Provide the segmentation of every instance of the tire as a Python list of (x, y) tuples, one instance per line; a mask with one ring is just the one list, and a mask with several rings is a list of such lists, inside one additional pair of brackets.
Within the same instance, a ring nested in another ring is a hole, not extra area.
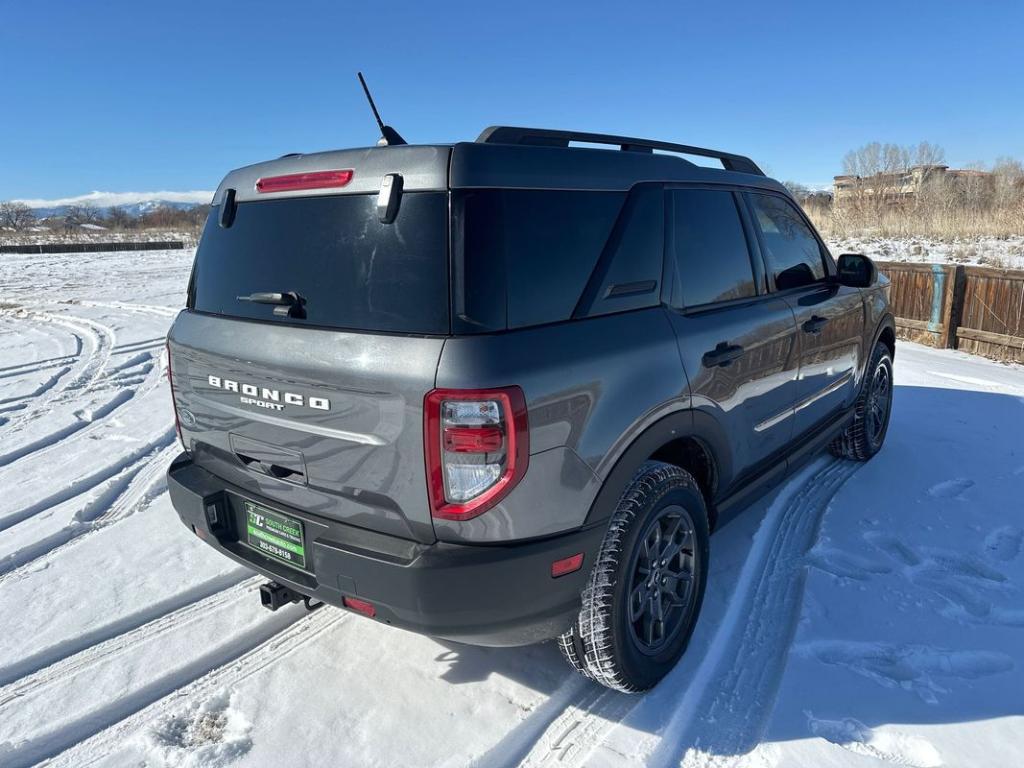
[(557, 638), (558, 647), (564, 659), (573, 670), (587, 678), (593, 679), (587, 668), (585, 660), (585, 653), (581, 639), (575, 624), (570, 629)]
[(875, 455), (882, 447), (889, 425), (893, 395), (893, 369), (891, 353), (886, 345), (880, 342), (874, 348), (863, 384), (854, 407), (854, 420), (830, 445), (831, 452), (838, 457), (851, 460), (866, 461)]
[(582, 606), (575, 626), (559, 638), (559, 646), (571, 667), (608, 688), (631, 693), (649, 690), (675, 665), (689, 643), (704, 596), (709, 553), (708, 517), (703, 496), (693, 476), (679, 467), (649, 460), (639, 468), (618, 502), (582, 598)]

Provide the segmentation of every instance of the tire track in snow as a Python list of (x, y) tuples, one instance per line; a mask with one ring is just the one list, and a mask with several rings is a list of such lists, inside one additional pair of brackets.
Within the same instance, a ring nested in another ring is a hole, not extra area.
[[(0, 400), (0, 406), (5, 406), (14, 403), (21, 403), (16, 408), (23, 408), (27, 407), (27, 403), (22, 402), (31, 400), (40, 396), (55, 386), (59, 380), (71, 370), (70, 366), (64, 366), (44, 382), (36, 387), (33, 391), (19, 396), (5, 398)], [(0, 408), (0, 411), (7, 410), (14, 410), (10, 408), (6, 409)]]
[[(64, 441), (73, 436), (77, 439), (87, 436), (123, 405), (152, 391), (162, 385), (165, 362), (161, 357), (159, 371), (156, 366), (151, 365), (141, 374), (142, 378), (119, 380), (116, 374), (122, 370), (123, 366), (111, 370), (115, 373), (115, 377), (105, 377), (104, 371), (98, 372), (90, 387), (104, 380), (118, 388), (113, 396), (108, 400), (87, 410), (83, 409), (75, 412), (77, 420), (3, 454), (0, 454), (0, 468), (10, 465), (21, 459), (39, 454), (64, 445)], [(27, 418), (42, 409), (38, 406), (30, 413), (23, 416)]]
[(108, 624), (43, 649), (27, 657), (0, 669), (0, 709), (28, 690), (42, 684), (50, 684), (56, 679), (113, 654), (141, 639), (150, 638), (165, 633), (181, 622), (205, 615), (211, 609), (234, 599), (240, 591), (259, 583), (263, 579), (252, 576), (248, 569), (239, 568), (206, 582), (201, 583)]
[(164, 347), (166, 340), (165, 336), (158, 337), (122, 344), (115, 347), (114, 352), (119, 353), (141, 352), (147, 350), (151, 350)]
[[(0, 585), (10, 579), (21, 579), (41, 559), (57, 554), (80, 539), (131, 515), (144, 508), (163, 491), (164, 473), (178, 451), (174, 433), (170, 431), (153, 448), (139, 458), (127, 464), (115, 474), (77, 494), (83, 495), (102, 485), (102, 490), (75, 513), (70, 523), (58, 531), (16, 551), (0, 560)], [(52, 504), (39, 509), (38, 504), (27, 509), (33, 510), (29, 517), (51, 508)]]
[(806, 557), (816, 541), (822, 519), (835, 493), (862, 465), (858, 463), (834, 460), (812, 475), (789, 501), (769, 513), (770, 527), (758, 532), (751, 558), (745, 563), (741, 577), (742, 596), (736, 595), (711, 645), (713, 651), (694, 683), (673, 712), (647, 765), (657, 766), (730, 766), (758, 745), (771, 712), (800, 615), (807, 569)]
[(123, 302), (104, 302), (88, 300), (82, 300), (78, 301), (72, 301), (68, 303), (89, 307), (123, 310), (133, 313), (138, 313), (154, 315), (161, 317), (172, 318), (176, 316), (180, 310), (175, 308), (161, 305), (157, 305)]
[(507, 768), (552, 765), (575, 765), (577, 760), (582, 758), (581, 750), (587, 750), (615, 723), (627, 715), (637, 704), (636, 697), (608, 689), (573, 673), (569, 680), (548, 700), (474, 764), (479, 768)]
[[(78, 339), (79, 357), (84, 353), (81, 368), (71, 380), (53, 396), (58, 396), (67, 390), (76, 390), (89, 389), (102, 372), (106, 365), (116, 340), (116, 335), (113, 329), (94, 320), (70, 315), (64, 315), (21, 307), (13, 313), (14, 317), (31, 319), (61, 327), (69, 331)], [(12, 312), (5, 309), (6, 314)]]
[[(0, 455), (0, 467), (5, 467), (21, 459), (58, 444), (72, 435), (102, 420), (135, 397), (136, 392), (131, 389), (122, 389), (108, 400), (89, 410), (76, 412), (76, 421), (59, 428), (39, 438), (30, 441), (6, 453)], [(28, 418), (36, 413), (26, 414), (23, 418)]]
[(199, 655), (186, 666), (124, 697), (111, 705), (82, 718), (48, 737), (45, 743), (20, 745), (4, 757), (7, 768), (23, 768), (43, 760), (52, 760), (51, 765), (79, 768), (101, 760), (153, 721), (182, 707), (191, 701), (205, 699), (221, 688), (233, 686), (290, 654), (348, 618), (348, 614), (340, 610), (322, 609), (308, 614), (303, 607), (292, 606), (275, 612), (258, 631), (236, 638), (225, 647)]
[(70, 364), (75, 362), (78, 356), (77, 353), (26, 363), (0, 368), (0, 379), (18, 377)]
[[(554, 716), (520, 764), (524, 766), (584, 766), (601, 751), (610, 765), (634, 760), (637, 764), (661, 766), (678, 765), (686, 746), (693, 743), (717, 753), (741, 754), (756, 744), (770, 710), (799, 615), (804, 581), (804, 557), (814, 543), (821, 519), (834, 493), (860, 465), (832, 460), (823, 466), (813, 465), (794, 478), (771, 505), (757, 533), (725, 615), (692, 679), (677, 678), (678, 666), (660, 685), (641, 698), (587, 685), (580, 697)], [(616, 727), (638, 723), (637, 731), (655, 723), (661, 724), (658, 735), (641, 737), (639, 756), (634, 743), (631, 759), (620, 753), (614, 742)], [(482, 764), (510, 765), (493, 749), (496, 759)], [(704, 734), (710, 734), (713, 743), (699, 743)], [(538, 728), (524, 723), (520, 728)]]
[(240, 581), (208, 597), (193, 602), (121, 634), (117, 634), (22, 677), (0, 689), (0, 710), (18, 699), (51, 686), (76, 674), (84, 669), (131, 651), (138, 644), (160, 638), (161, 636), (207, 618), (209, 613), (226, 604), (249, 597), (264, 579), (258, 575)]
[[(81, 351), (78, 369), (72, 377), (46, 391), (28, 408), (11, 419), (5, 427), (9, 435), (21, 431), (23, 427), (54, 405), (71, 401), (82, 393), (91, 390), (105, 369), (116, 339), (113, 329), (96, 321), (24, 308), (20, 308), (12, 315), (19, 319), (28, 318), (66, 328), (78, 339), (78, 346)], [(42, 438), (37, 438), (26, 445), (0, 455), (0, 466), (7, 465), (20, 458), (87, 426), (91, 421), (79, 421)]]
[[(167, 428), (163, 433), (113, 462), (91, 473), (72, 482), (64, 488), (49, 495), (0, 519), (0, 533), (60, 504), (89, 492), (106, 482), (113, 480), (113, 485), (117, 485), (117, 478), (131, 472), (132, 469), (145, 463), (148, 457), (153, 458), (161, 451), (174, 443), (176, 436), (173, 428)], [(108, 494), (106, 498), (106, 504), (112, 504), (116, 497)]]

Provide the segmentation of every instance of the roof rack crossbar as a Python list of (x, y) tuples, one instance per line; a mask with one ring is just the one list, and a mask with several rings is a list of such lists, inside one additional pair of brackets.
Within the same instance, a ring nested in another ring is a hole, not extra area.
[(765, 176), (764, 172), (748, 157), (711, 149), (654, 140), (594, 133), (505, 126), (491, 126), (484, 130), (477, 139), (478, 143), (523, 145), (557, 147), (568, 147), (572, 141), (600, 144), (617, 145), (623, 151), (650, 153), (657, 149), (666, 151), (718, 159), (726, 170)]

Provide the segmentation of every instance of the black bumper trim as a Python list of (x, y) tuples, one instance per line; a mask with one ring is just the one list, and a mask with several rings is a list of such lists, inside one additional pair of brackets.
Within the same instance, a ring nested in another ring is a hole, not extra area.
[[(453, 641), (492, 646), (523, 645), (555, 637), (569, 627), (579, 609), (581, 593), (603, 538), (604, 526), (578, 530), (541, 540), (503, 545), (425, 544), (363, 530), (251, 495), (197, 466), (183, 453), (170, 466), (167, 479), (172, 503), (183, 522), (207, 543), (230, 558), (302, 594), (339, 607), (345, 594), (367, 600), (376, 606), (376, 620), (405, 629)], [(232, 521), (240, 498), (248, 498), (302, 520), (307, 524), (309, 572), (299, 571), (263, 555), (238, 541)], [(551, 562), (583, 551), (585, 563), (580, 571), (555, 579), (550, 576)], [(220, 522), (211, 528), (206, 507), (219, 504)]]

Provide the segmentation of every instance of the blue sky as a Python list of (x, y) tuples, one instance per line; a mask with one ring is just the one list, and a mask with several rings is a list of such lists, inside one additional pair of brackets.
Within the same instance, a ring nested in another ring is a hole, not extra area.
[(296, 2), (63, 2), (0, 0), (0, 104), (0, 198), (61, 198), (92, 191), (213, 189), (227, 169), (290, 152), (372, 144), (377, 134), (353, 73), (364, 69), (384, 116), (412, 142), (471, 140), (488, 124), (524, 124), (655, 137), (749, 154), (774, 176), (813, 184), (830, 182), (847, 150), (870, 141), (940, 144), (952, 165), (994, 161), (1000, 155), (1024, 155), (1024, 2), (882, 2), (556, 3)]

